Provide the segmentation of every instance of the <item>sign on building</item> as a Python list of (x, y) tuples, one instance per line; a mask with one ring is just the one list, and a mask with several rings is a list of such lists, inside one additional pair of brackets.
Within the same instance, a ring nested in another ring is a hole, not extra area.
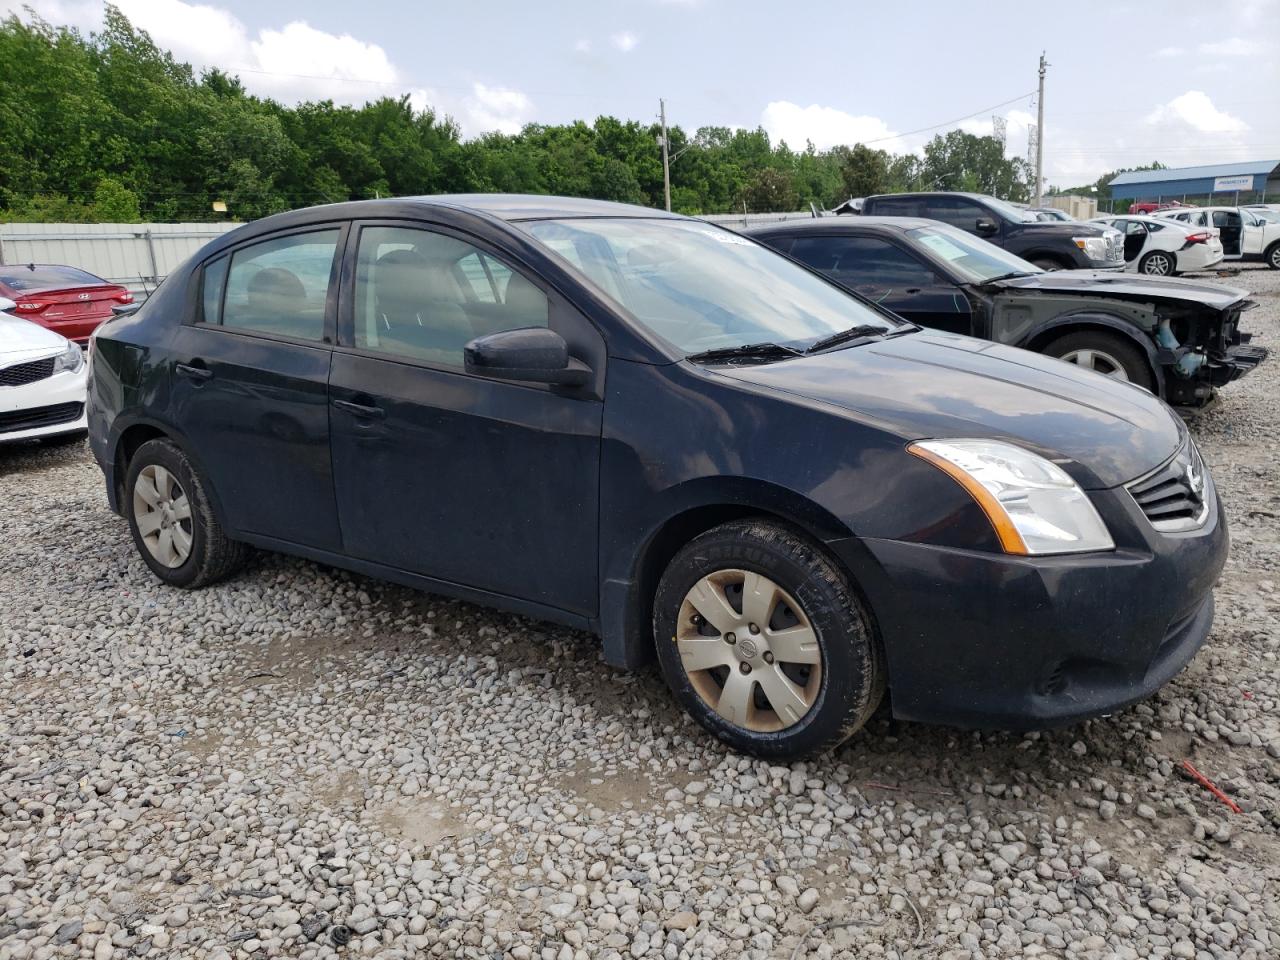
[(1216, 177), (1213, 186), (1213, 192), (1248, 190), (1253, 189), (1254, 175), (1233, 175)]

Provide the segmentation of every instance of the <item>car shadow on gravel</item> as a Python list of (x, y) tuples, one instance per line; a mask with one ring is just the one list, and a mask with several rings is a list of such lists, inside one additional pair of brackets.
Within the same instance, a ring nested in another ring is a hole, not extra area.
[(87, 442), (83, 440), (59, 445), (49, 445), (38, 440), (0, 443), (0, 476), (27, 473), (36, 473), (70, 465), (82, 459), (87, 452)]

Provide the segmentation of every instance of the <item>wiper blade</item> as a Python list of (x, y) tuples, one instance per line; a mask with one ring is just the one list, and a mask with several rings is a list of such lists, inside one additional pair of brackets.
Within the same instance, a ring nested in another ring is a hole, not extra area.
[(771, 342), (762, 342), (728, 347), (712, 349), (686, 356), (687, 360), (695, 362), (711, 362), (741, 358), (766, 360), (788, 358), (802, 355), (802, 351), (784, 345)]
[(995, 276), (982, 281), (985, 284), (993, 283), (1004, 280), (1034, 275), (1024, 271), (1014, 271), (1008, 273)]
[(855, 340), (875, 336), (882, 336), (893, 332), (891, 328), (880, 325), (863, 324), (851, 327), (835, 333), (816, 341), (805, 350), (805, 354), (813, 354), (832, 347)]

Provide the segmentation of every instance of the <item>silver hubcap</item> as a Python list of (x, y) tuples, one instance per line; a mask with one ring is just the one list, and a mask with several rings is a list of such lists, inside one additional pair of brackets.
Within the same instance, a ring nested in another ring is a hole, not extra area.
[(133, 507), (136, 524), (144, 545), (154, 559), (169, 568), (179, 568), (189, 557), (192, 544), (192, 525), (190, 505), (187, 496), (171, 472), (162, 466), (153, 464), (143, 468), (136, 481), (133, 492)]
[(798, 603), (768, 577), (749, 571), (730, 569), (711, 574), (698, 581), (684, 599), (679, 612), (675, 641), (681, 662), (696, 694), (730, 724), (755, 732), (775, 732), (795, 725), (808, 713), (816, 701), (822, 682), (822, 657), (817, 635)]
[(1168, 257), (1161, 254), (1155, 254), (1148, 258), (1145, 264), (1145, 271), (1147, 274), (1160, 275), (1165, 275), (1169, 273), (1171, 269), (1171, 264)]
[(1114, 357), (1106, 352), (1094, 349), (1080, 349), (1064, 354), (1060, 359), (1066, 362), (1078, 365), (1119, 380), (1128, 381), (1129, 379), (1122, 364)]

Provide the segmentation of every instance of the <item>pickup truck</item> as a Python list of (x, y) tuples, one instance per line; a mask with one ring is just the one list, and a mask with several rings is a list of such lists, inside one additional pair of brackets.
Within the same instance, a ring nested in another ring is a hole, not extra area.
[(926, 192), (871, 196), (863, 199), (862, 215), (925, 218), (943, 222), (987, 241), (1046, 270), (1074, 269), (1121, 270), (1125, 267), (1123, 236), (1114, 229), (1078, 222), (1038, 222), (1033, 214), (993, 197), (979, 194), (950, 192)]

